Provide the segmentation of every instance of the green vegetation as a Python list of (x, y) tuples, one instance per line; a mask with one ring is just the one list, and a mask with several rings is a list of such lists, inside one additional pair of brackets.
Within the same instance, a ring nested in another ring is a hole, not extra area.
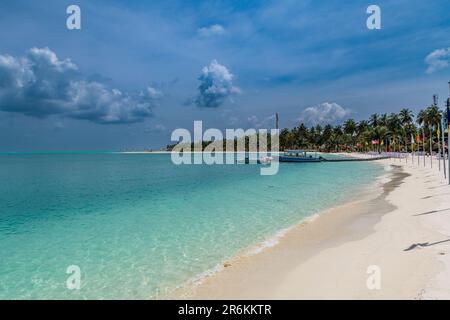
[[(292, 129), (283, 129), (280, 134), (280, 143), (281, 149), (288, 148), (296, 148), (311, 149), (330, 152), (347, 151), (411, 151), (411, 137), (415, 142), (418, 134), (422, 140), (423, 129), (429, 146), (430, 129), (432, 133), (432, 147), (437, 150), (438, 146), (437, 128), (441, 125), (442, 113), (435, 104), (429, 107), (420, 111), (414, 122), (414, 115), (410, 109), (404, 108), (399, 113), (383, 114), (372, 114), (368, 120), (362, 120), (357, 122), (353, 119), (348, 119), (342, 124), (334, 126), (328, 125), (323, 126), (318, 125), (308, 128), (302, 122), (299, 126)], [(419, 145), (420, 151), (423, 145)]]
[[(435, 104), (419, 112), (416, 117), (410, 109), (404, 108), (399, 113), (383, 114), (373, 114), (366, 120), (356, 121), (350, 118), (341, 124), (334, 126), (327, 124), (323, 126), (319, 125), (308, 127), (303, 123), (291, 129), (285, 128), (281, 130), (279, 138), (280, 150), (293, 149), (305, 149), (329, 152), (343, 152), (357, 151), (361, 152), (372, 151), (411, 151), (411, 139), (413, 139), (415, 151), (424, 149), (422, 143), (417, 144), (417, 135), (421, 142), (425, 129), (426, 142), (425, 149), (429, 151), (429, 138), (432, 137), (432, 150), (438, 150), (437, 128), (441, 125), (442, 113)], [(202, 145), (203, 149), (213, 142), (204, 141)], [(166, 150), (171, 150), (175, 145), (168, 145)], [(223, 146), (225, 151), (226, 142), (224, 139)], [(268, 143), (270, 149), (270, 136)], [(236, 139), (234, 143), (236, 148)]]

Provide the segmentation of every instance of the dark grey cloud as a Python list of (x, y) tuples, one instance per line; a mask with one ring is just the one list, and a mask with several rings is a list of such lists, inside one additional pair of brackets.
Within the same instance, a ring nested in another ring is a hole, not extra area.
[(230, 99), (232, 101), (233, 96), (241, 92), (239, 88), (233, 85), (233, 74), (224, 66), (220, 64), (215, 60), (213, 60), (210, 65), (203, 68), (199, 79), (201, 83), (198, 89), (198, 93), (193, 101), (196, 106), (206, 108), (216, 108), (222, 105), (226, 99)]
[(34, 117), (46, 117), (50, 115), (58, 115), (71, 118), (83, 119), (102, 124), (114, 124), (139, 122), (153, 115), (152, 110), (161, 95), (159, 91), (152, 87), (148, 87), (144, 90), (130, 93), (111, 88), (97, 77), (87, 77), (80, 73), (77, 65), (69, 59), (60, 60), (55, 53), (48, 48), (31, 48), (24, 57), (15, 57), (8, 55), (0, 55), (0, 111), (19, 113)]

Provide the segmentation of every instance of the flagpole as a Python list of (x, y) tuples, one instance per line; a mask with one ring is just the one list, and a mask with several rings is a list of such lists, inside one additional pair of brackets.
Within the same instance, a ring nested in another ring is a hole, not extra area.
[(417, 157), (418, 162), (418, 166), (420, 166), (420, 153), (419, 155), (420, 148), (420, 130), (418, 134), (419, 138), (419, 139), (418, 139), (416, 149), (418, 154)]
[(445, 159), (446, 161), (445, 154), (445, 119), (444, 114), (443, 112), (442, 119), (442, 150), (443, 162), (444, 176), (446, 179), (446, 168)]
[[(449, 127), (450, 125), (450, 95), (449, 93), (449, 98), (447, 100), (447, 109), (446, 107), (447, 115), (447, 127)], [(447, 154), (448, 160), (448, 167), (449, 171), (448, 178), (449, 186), (450, 184), (450, 150), (446, 150), (448, 151), (448, 156)], [(449, 149), (450, 145), (450, 127), (447, 131), (447, 149)], [(449, 91), (450, 93), (450, 81), (448, 83), (449, 87)]]
[(425, 147), (425, 128), (423, 128), (423, 140), (422, 138), (423, 142), (422, 140), (423, 148), (423, 153), (424, 167), (426, 166), (425, 161), (426, 152)]
[(439, 159), (439, 171), (441, 171), (441, 159), (440, 155), (441, 153), (440, 144), (440, 136), (439, 138), (440, 128), (437, 132), (438, 141), (438, 145)]
[(420, 166), (420, 153), (419, 155), (420, 147), (420, 132), (419, 130), (418, 135), (419, 139), (417, 139), (418, 141), (417, 140), (416, 150), (418, 154), (417, 157), (418, 162), (418, 166)]
[(430, 139), (429, 137), (430, 143), (430, 160), (431, 168), (433, 168), (432, 155), (432, 128), (431, 125), (429, 130), (430, 134)]
[(409, 154), (407, 148), (408, 148), (407, 143), (407, 137), (406, 139), (405, 137), (406, 141), (405, 140), (403, 141), (405, 145), (406, 157), (406, 163), (408, 163), (408, 156)]

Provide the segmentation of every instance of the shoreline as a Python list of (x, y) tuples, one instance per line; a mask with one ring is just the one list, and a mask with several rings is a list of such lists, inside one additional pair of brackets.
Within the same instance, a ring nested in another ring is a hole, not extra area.
[[(226, 262), (224, 267), (198, 281), (177, 290), (171, 297), (178, 299), (329, 299), (401, 299), (438, 298), (448, 291), (441, 283), (450, 281), (450, 275), (438, 273), (443, 269), (443, 262), (436, 258), (443, 258), (449, 250), (450, 242), (437, 243), (435, 247), (423, 245), (428, 250), (421, 250), (423, 243), (420, 239), (442, 239), (443, 235), (438, 230), (442, 222), (440, 218), (423, 226), (423, 220), (432, 220), (427, 216), (414, 216), (408, 213), (412, 210), (422, 209), (426, 212), (436, 210), (437, 206), (446, 206), (442, 201), (438, 204), (421, 199), (420, 194), (428, 192), (428, 188), (417, 188), (416, 180), (431, 175), (435, 176), (439, 174), (434, 171), (392, 160), (377, 160), (377, 164), (394, 166), (392, 171), (388, 173), (390, 177), (382, 182), (382, 194), (370, 195), (378, 188), (374, 183), (369, 190), (362, 192), (362, 199), (353, 199), (321, 212), (310, 222), (302, 222), (290, 228), (273, 244), (251, 254), (241, 254)], [(367, 270), (370, 265), (378, 265), (381, 271), (381, 290), (368, 290), (366, 283), (368, 277)], [(424, 184), (437, 184), (443, 187), (442, 180), (423, 180)], [(382, 174), (380, 180), (387, 175)], [(440, 280), (433, 280), (439, 276)]]
[[(280, 230), (261, 241), (250, 246), (243, 248), (232, 257), (223, 261), (212, 268), (190, 279), (173, 290), (168, 294), (162, 297), (164, 299), (178, 299), (193, 298), (193, 292), (206, 281), (223, 271), (230, 266), (241, 263), (243, 259), (251, 258), (252, 256), (260, 254), (267, 250), (277, 246), (287, 236), (298, 229), (302, 229), (307, 225), (314, 222), (323, 215), (325, 215), (335, 210), (349, 206), (349, 205), (371, 200), (381, 195), (383, 191), (383, 186), (387, 181), (391, 181), (389, 177), (390, 173), (385, 169), (386, 165), (376, 162), (372, 165), (378, 166), (383, 168), (384, 172), (378, 176), (375, 180), (363, 186), (361, 190), (352, 195), (348, 195), (346, 198), (338, 200), (332, 207), (325, 208), (302, 219), (296, 223), (290, 226)], [(335, 153), (338, 155), (343, 155), (348, 156), (348, 154)], [(359, 155), (352, 155), (351, 157), (357, 158)]]

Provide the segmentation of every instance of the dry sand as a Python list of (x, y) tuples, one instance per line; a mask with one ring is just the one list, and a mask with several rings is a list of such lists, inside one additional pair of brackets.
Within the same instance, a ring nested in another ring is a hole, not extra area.
[[(386, 181), (362, 195), (357, 200), (323, 212), (316, 220), (292, 228), (275, 246), (253, 255), (242, 255), (230, 261), (226, 268), (196, 284), (177, 293), (177, 298), (210, 299), (435, 299), (450, 298), (450, 191), (442, 172), (437, 171), (438, 163), (434, 160), (434, 168), (430, 169), (429, 158), (425, 169), (422, 158), (419, 166), (416, 157), (413, 166), (410, 158), (408, 162), (390, 159), (376, 161), (388, 169)], [(368, 278), (373, 279), (376, 274), (380, 275), (380, 289), (369, 289), (367, 285)], [(370, 271), (377, 270), (374, 275)]]

